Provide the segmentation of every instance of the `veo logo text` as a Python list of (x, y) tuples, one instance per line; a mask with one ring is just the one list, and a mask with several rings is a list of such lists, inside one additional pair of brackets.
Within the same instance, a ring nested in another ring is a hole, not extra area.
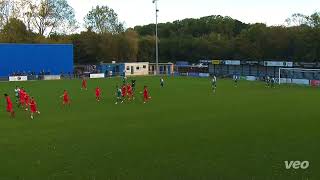
[(285, 165), (286, 169), (293, 169), (291, 168), (296, 169), (307, 169), (310, 165), (309, 161), (285, 161)]

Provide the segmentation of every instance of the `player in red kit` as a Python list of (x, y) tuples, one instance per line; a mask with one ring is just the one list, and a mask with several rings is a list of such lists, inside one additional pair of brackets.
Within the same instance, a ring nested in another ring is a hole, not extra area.
[(34, 117), (34, 115), (35, 113), (40, 114), (40, 111), (37, 110), (37, 105), (33, 97), (32, 97), (30, 101), (30, 105), (31, 119), (35, 118)]
[(122, 99), (122, 104), (125, 99), (127, 95), (127, 89), (125, 84), (124, 84), (121, 89)]
[(147, 103), (149, 99), (151, 99), (150, 95), (149, 97), (149, 93), (147, 87), (148, 86), (144, 86), (143, 96), (144, 100), (144, 103)]
[(23, 88), (22, 87), (19, 93), (19, 106), (24, 107), (25, 101), (25, 93)]
[(15, 113), (13, 109), (13, 105), (11, 100), (9, 96), (6, 94), (4, 94), (6, 101), (7, 105), (6, 110), (9, 114), (10, 112), (10, 117), (13, 118), (15, 117)]
[(25, 109), (27, 112), (30, 102), (30, 97), (28, 93), (26, 92), (24, 92), (24, 97)]
[(80, 89), (84, 90), (87, 90), (87, 81), (88, 80), (84, 79), (82, 81), (82, 88)]
[(100, 100), (101, 98), (101, 90), (98, 86), (95, 91), (96, 99), (99, 103)]
[(69, 97), (69, 95), (67, 91), (65, 89), (64, 92), (62, 96), (61, 96), (63, 99), (63, 105), (70, 105), (71, 101)]
[(133, 90), (131, 85), (129, 84), (127, 84), (127, 94), (128, 100), (132, 100), (133, 98)]

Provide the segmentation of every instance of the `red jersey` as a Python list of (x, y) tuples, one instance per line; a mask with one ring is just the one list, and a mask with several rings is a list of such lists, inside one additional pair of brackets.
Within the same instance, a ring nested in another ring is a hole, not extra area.
[(31, 100), (30, 103), (30, 109), (32, 113), (33, 111), (33, 113), (37, 111), (37, 108), (35, 100)]
[(12, 107), (12, 102), (9, 96), (6, 97), (7, 106), (11, 105)]
[(30, 96), (26, 93), (24, 93), (24, 99), (26, 104), (28, 105), (29, 104)]
[(145, 88), (143, 92), (144, 98), (144, 102), (148, 101), (149, 100), (149, 96), (147, 88)]
[(6, 97), (7, 108), (7, 112), (12, 112), (13, 110), (13, 105), (11, 100), (9, 96)]
[(123, 86), (122, 89), (122, 96), (126, 96), (127, 92), (126, 91), (126, 86)]
[(86, 88), (87, 84), (87, 81), (84, 79), (82, 82), (82, 87)]
[(146, 89), (144, 89), (144, 93), (143, 91), (144, 97), (148, 97), (148, 90)]
[(131, 85), (127, 85), (127, 91), (129, 95), (132, 95), (132, 86)]
[(69, 96), (67, 92), (64, 92), (63, 96), (63, 100), (66, 102), (70, 101), (69, 100)]
[(100, 88), (96, 88), (96, 96), (100, 96), (101, 95), (101, 91)]
[(20, 102), (24, 102), (25, 96), (25, 94), (23, 90), (21, 89), (19, 93)]

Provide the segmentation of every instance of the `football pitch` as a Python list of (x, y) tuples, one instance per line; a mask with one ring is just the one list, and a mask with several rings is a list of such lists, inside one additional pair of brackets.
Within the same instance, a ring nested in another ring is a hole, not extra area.
[[(16, 118), (11, 120), (5, 110), (5, 101), (2, 96), (0, 115), (0, 180), (43, 180), (47, 179), (68, 180), (230, 180), (320, 180), (320, 90), (316, 88), (296, 86), (280, 86), (274, 89), (266, 88), (263, 82), (240, 81), (237, 89), (231, 80), (218, 80), (217, 94), (211, 92), (211, 83), (209, 79), (186, 78), (165, 78), (165, 88), (160, 88), (159, 77), (142, 77), (137, 79), (136, 101), (115, 105), (115, 86), (123, 84), (120, 78), (110, 79), (88, 80), (88, 91), (81, 91), (81, 80), (43, 81), (16, 83), (0, 83), (0, 94), (9, 93), (13, 101), (15, 85), (23, 86), (31, 96), (35, 97), (41, 114), (31, 121), (28, 113), (15, 106)], [(310, 161), (309, 169), (286, 169), (284, 161), (297, 161)], [(68, 90), (72, 103), (70, 107), (62, 107), (61, 95), (64, 89)], [(141, 92), (144, 85), (148, 86), (152, 100), (147, 104), (143, 104)], [(95, 101), (95, 86), (101, 86), (103, 100), (99, 103)]]

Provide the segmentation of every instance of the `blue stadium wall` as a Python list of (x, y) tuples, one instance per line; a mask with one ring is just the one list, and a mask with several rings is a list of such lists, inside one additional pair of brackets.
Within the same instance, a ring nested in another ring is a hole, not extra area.
[(73, 44), (0, 44), (0, 76), (8, 76), (15, 72), (34, 72), (38, 74), (43, 71), (48, 72), (53, 75), (54, 74), (69, 73), (73, 73), (74, 66), (73, 55)]

